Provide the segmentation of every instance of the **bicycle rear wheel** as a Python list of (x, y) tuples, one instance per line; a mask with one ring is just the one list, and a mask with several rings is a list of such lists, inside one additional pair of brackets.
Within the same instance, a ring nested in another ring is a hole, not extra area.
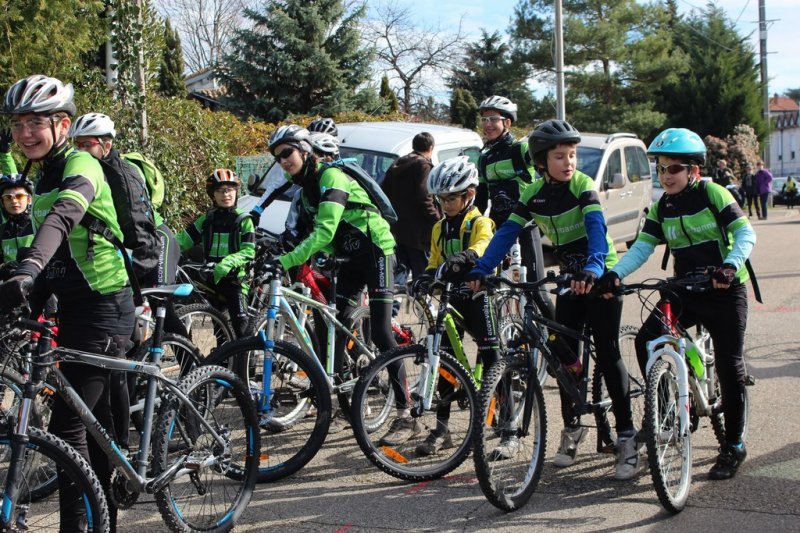
[[(412, 295), (407, 294), (405, 287), (396, 287), (393, 306), (393, 318), (399, 326), (407, 331), (410, 343), (421, 343), (428, 333), (429, 325), (428, 318), (421, 303), (415, 299)], [(402, 344), (399, 340), (397, 344)]]
[[(91, 532), (107, 532), (109, 527), (109, 518), (106, 500), (99, 481), (86, 460), (64, 441), (35, 427), (29, 427), (23, 464), (17, 484), (18, 494), (16, 509), (6, 509), (5, 500), (3, 512), (9, 512), (9, 525), (15, 531), (69, 531), (84, 528)], [(67, 491), (63, 494), (56, 493), (34, 499), (33, 490), (42, 483), (39, 477), (40, 465), (53, 464), (59, 469), (62, 483)], [(5, 493), (11, 454), (9, 433), (0, 436), (0, 487)], [(61, 509), (72, 511), (72, 519), (79, 523), (62, 523)]]
[[(508, 315), (501, 319), (498, 329), (498, 335), (502, 348), (508, 353), (510, 352), (523, 351), (527, 352), (531, 350), (530, 344), (526, 340), (524, 334), (524, 326), (523, 319), (518, 315)], [(532, 355), (537, 369), (536, 373), (541, 386), (544, 386), (548, 378), (547, 363), (538, 348), (533, 348)], [(534, 323), (534, 327), (539, 327), (542, 331), (542, 338), (545, 339), (548, 337), (546, 328), (540, 324)]]
[(176, 313), (178, 317), (184, 324), (189, 334), (189, 339), (196, 348), (205, 356), (211, 353), (214, 349), (235, 338), (232, 325), (227, 316), (210, 305), (204, 304), (190, 304), (178, 308)]
[(684, 408), (684, 400), (679, 397), (677, 377), (673, 369), (667, 361), (660, 359), (654, 363), (649, 373), (645, 398), (645, 435), (649, 464), (655, 489), (661, 503), (669, 512), (678, 513), (683, 509), (687, 500), (692, 476), (692, 460), (691, 433), (688, 428), (682, 433), (680, 426), (680, 409)]
[[(440, 366), (437, 386), (430, 409), (422, 410), (422, 392), (419, 388), (429, 367), (426, 347), (418, 345), (397, 347), (382, 354), (366, 368), (357, 383), (353, 394), (351, 420), (356, 440), (367, 458), (381, 470), (401, 479), (412, 481), (430, 480), (443, 476), (460, 465), (468, 455), (475, 431), (474, 414), (477, 404), (477, 394), (470, 374), (454, 357), (444, 352), (440, 352)], [(400, 385), (409, 393), (412, 423), (408, 438), (400, 442), (386, 443), (389, 430), (388, 424), (376, 425), (375, 418), (387, 404), (388, 395), (395, 394), (392, 385), (390, 367), (395, 365), (404, 368), (407, 380)], [(448, 433), (444, 445), (432, 453), (427, 453), (420, 447), (435, 429), (440, 434)]]
[[(620, 330), (619, 343), (621, 358), (627, 369), (632, 418), (634, 425), (643, 424), (645, 409), (645, 380), (642, 376), (636, 355), (634, 343), (639, 328), (632, 326), (622, 326)], [(595, 413), (598, 435), (597, 449), (598, 453), (614, 453), (617, 439), (616, 430), (616, 422), (612, 407), (611, 400), (601, 372), (596, 364), (593, 369), (592, 384), (592, 403), (599, 406)]]
[(474, 459), (477, 475), (482, 492), (493, 505), (505, 511), (516, 511), (529, 500), (537, 487), (543, 466), (546, 443), (546, 411), (541, 387), (537, 379), (530, 381), (530, 363), (519, 356), (508, 356), (495, 363), (485, 377), (480, 392), (476, 424), (477, 430)]
[(157, 477), (179, 462), (183, 466), (173, 474), (165, 487), (154, 495), (165, 523), (174, 531), (196, 530), (220, 532), (232, 529), (250, 501), (256, 480), (260, 445), (260, 440), (255, 409), (248, 390), (244, 383), (230, 371), (218, 366), (205, 366), (194, 370), (181, 380), (180, 388), (191, 404), (222, 440), (218, 441), (200, 422), (197, 415), (175, 396), (171, 394), (162, 405), (157, 418), (153, 450), (153, 476)]
[[(230, 342), (212, 354), (208, 363), (223, 366), (234, 364), (238, 375), (244, 379), (256, 403), (261, 431), (261, 451), (258, 470), (258, 482), (276, 481), (288, 476), (299, 470), (314, 457), (324, 443), (331, 422), (331, 392), (326, 377), (311, 358), (294, 345), (277, 340), (272, 350), (265, 350), (264, 344), (258, 336)], [(267, 364), (266, 370), (271, 374), (268, 385), (271, 396), (270, 402), (264, 406), (264, 385), (265, 359)]]

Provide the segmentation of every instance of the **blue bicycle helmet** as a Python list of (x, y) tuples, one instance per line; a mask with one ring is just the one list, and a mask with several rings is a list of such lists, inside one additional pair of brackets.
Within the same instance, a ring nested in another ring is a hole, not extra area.
[(649, 156), (657, 156), (661, 155), (681, 159), (686, 159), (697, 162), (700, 165), (705, 164), (706, 156), (706, 147), (700, 136), (690, 130), (683, 128), (670, 128), (661, 132), (652, 142), (649, 147), (647, 152)]

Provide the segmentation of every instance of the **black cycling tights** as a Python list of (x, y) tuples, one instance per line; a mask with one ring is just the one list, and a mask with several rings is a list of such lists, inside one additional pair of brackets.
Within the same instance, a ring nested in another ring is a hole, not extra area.
[[(747, 316), (747, 291), (745, 285), (737, 285), (725, 290), (715, 290), (711, 292), (699, 294), (682, 291), (676, 291), (679, 301), (673, 300), (672, 310), (679, 318), (680, 324), (686, 329), (700, 323), (708, 330), (714, 345), (716, 371), (720, 382), (726, 431), (726, 440), (733, 445), (741, 442), (744, 422), (746, 371), (743, 355), (743, 347)], [(647, 342), (661, 335), (661, 321), (652, 313), (645, 322), (636, 338), (635, 344), (638, 361), (643, 373), (648, 357), (646, 346)]]
[[(596, 363), (603, 376), (612, 401), (612, 408), (616, 422), (616, 429), (618, 433), (634, 429), (631, 412), (629, 383), (627, 370), (621, 358), (618, 335), (621, 320), (622, 304), (621, 297), (608, 300), (592, 297), (564, 295), (556, 298), (556, 321), (572, 329), (581, 330), (584, 324), (588, 323), (595, 346), (596, 354)], [(569, 396), (559, 387), (561, 398), (561, 409), (565, 427), (575, 427), (579, 424), (580, 416), (572, 406)], [(564, 338), (576, 355), (581, 356), (577, 352), (577, 339)]]

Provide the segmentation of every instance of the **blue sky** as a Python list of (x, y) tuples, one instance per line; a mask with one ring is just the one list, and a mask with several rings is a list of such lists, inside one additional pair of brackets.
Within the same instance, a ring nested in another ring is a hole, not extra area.
[[(443, 29), (456, 27), (463, 14), (464, 27), (469, 33), (471, 40), (480, 37), (480, 29), (484, 28), (491, 32), (497, 30), (504, 35), (518, 0), (495, 0), (478, 2), (443, 0), (397, 0), (399, 5), (407, 6), (420, 18), (424, 17), (426, 23), (432, 25), (440, 24)], [(770, 93), (779, 93), (792, 88), (800, 88), (800, 61), (794, 25), (800, 23), (800, 0), (766, 0), (766, 19), (778, 19), (768, 27), (768, 75), (770, 79)], [(716, 4), (723, 8), (731, 19), (738, 22), (736, 26), (742, 35), (749, 35), (757, 55), (759, 50), (758, 23), (758, 0), (717, 0)], [(707, 3), (703, 0), (678, 0), (679, 9), (685, 13), (694, 9), (702, 11)]]

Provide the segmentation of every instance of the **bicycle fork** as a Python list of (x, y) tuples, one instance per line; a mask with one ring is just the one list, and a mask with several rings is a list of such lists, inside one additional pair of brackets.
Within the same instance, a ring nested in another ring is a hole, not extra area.
[[(687, 435), (691, 429), (690, 412), (690, 396), (689, 373), (685, 360), (685, 338), (676, 339), (671, 335), (664, 335), (647, 343), (647, 349), (650, 354), (645, 370), (645, 375), (649, 375), (652, 366), (660, 359), (664, 359), (670, 363), (676, 374), (676, 384), (678, 388), (678, 400), (680, 404), (677, 410), (679, 416), (681, 437)], [(704, 394), (700, 393), (698, 399), (705, 403), (708, 409)]]

